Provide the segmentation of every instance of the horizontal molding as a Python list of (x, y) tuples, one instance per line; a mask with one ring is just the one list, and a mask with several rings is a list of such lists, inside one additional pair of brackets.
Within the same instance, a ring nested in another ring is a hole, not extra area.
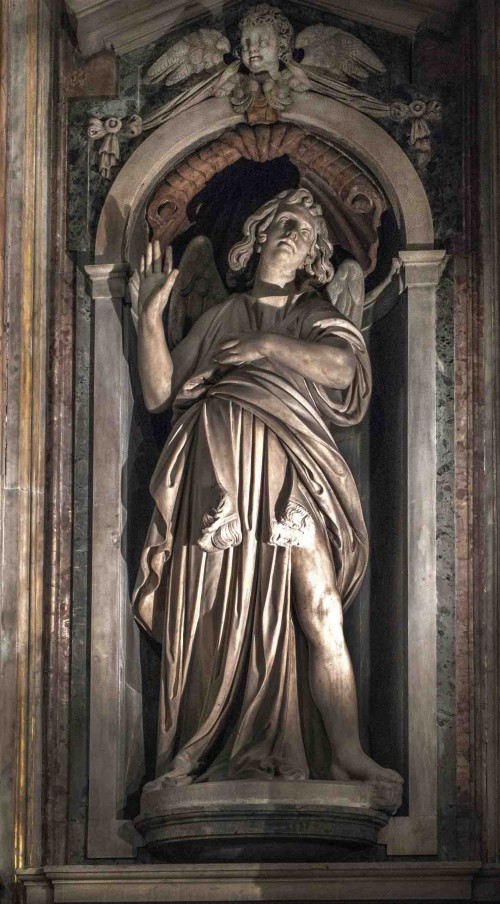
[(226, 901), (283, 901), (416, 900), (471, 900), (473, 880), (480, 870), (480, 862), (411, 862), (405, 863), (229, 864), (109, 865), (104, 867), (86, 866), (55, 866), (17, 871), (25, 890), (27, 904), (104, 904), (117, 901), (138, 904), (143, 902)]
[[(194, 0), (138, 0), (125, 6), (121, 0), (66, 0), (66, 5), (76, 24), (79, 47), (83, 55), (87, 56), (112, 46), (119, 55), (156, 41), (171, 30), (181, 28), (200, 17), (200, 4)], [(413, 36), (421, 23), (431, 15), (451, 15), (457, 8), (460, 0), (309, 0), (309, 6), (336, 14), (345, 18), (397, 33)], [(227, 12), (227, 4), (222, 0), (204, 0), (203, 9), (204, 14), (220, 12), (224, 8)]]

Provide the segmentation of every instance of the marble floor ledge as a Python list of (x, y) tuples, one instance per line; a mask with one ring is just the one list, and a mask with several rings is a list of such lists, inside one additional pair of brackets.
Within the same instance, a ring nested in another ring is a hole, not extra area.
[(325, 902), (398, 901), (499, 901), (500, 867), (481, 868), (480, 862), (427, 862), (358, 863), (202, 864), (181, 864), (48, 866), (44, 868), (18, 870), (18, 877), (27, 904), (110, 904), (114, 902), (150, 902), (176, 904), (183, 902), (202, 902), (321, 901)]

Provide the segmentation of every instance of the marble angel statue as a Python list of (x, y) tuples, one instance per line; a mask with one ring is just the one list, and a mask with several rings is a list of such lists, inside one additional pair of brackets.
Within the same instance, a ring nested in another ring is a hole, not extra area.
[[(146, 407), (153, 413), (173, 408), (173, 425), (150, 484), (156, 507), (146, 540), (134, 596), (136, 620), (163, 645), (156, 785), (237, 779), (300, 780), (319, 777), (377, 782), (399, 806), (402, 780), (397, 773), (374, 762), (360, 746), (355, 680), (343, 632), (343, 612), (358, 592), (367, 566), (368, 538), (355, 482), (331, 435), (328, 425), (350, 426), (359, 422), (367, 411), (371, 390), (370, 362), (361, 331), (340, 308), (359, 319), (358, 267), (350, 281), (347, 264), (337, 285), (330, 259), (333, 251), (320, 207), (305, 187), (281, 192), (246, 219), (242, 238), (229, 253), (232, 274), (246, 279), (245, 288), (229, 296), (216, 270), (209, 240), (199, 237), (190, 244), (177, 272), (168, 250), (163, 261), (158, 241), (149, 244), (138, 274), (134, 303), (137, 317), (139, 370)], [(304, 735), (305, 712), (326, 730), (328, 753), (322, 763)], [(308, 666), (297, 653), (298, 635), (308, 651)], [(162, 312), (169, 316), (165, 335)]]
[[(293, 104), (296, 92), (311, 91), (330, 96), (354, 107), (375, 118), (390, 117), (391, 106), (366, 94), (350, 83), (385, 72), (385, 67), (376, 55), (360, 40), (348, 32), (332, 26), (318, 25), (307, 27), (294, 37), (293, 26), (280, 10), (264, 2), (251, 8), (239, 24), (240, 44), (232, 53), (230, 43), (223, 33), (211, 28), (201, 28), (176, 42), (146, 71), (145, 82), (151, 84), (180, 85), (196, 76), (196, 83), (190, 85), (171, 101), (144, 118), (142, 127), (146, 130), (154, 128), (178, 113), (210, 97), (228, 96), (235, 110), (241, 113), (247, 112), (258, 96), (263, 94), (270, 108), (280, 111)], [(303, 57), (298, 63), (294, 56)]]

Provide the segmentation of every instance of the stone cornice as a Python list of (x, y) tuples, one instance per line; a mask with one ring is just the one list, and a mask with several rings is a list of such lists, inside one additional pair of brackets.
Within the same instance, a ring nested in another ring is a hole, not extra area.
[[(112, 46), (119, 55), (156, 41), (171, 30), (181, 27), (195, 20), (200, 14), (200, 5), (192, 0), (137, 0), (132, 4), (126, 4), (121, 0), (66, 0), (66, 6), (76, 26), (79, 45), (83, 55), (87, 56)], [(459, 0), (309, 0), (309, 6), (326, 10), (349, 19), (410, 36), (414, 35), (419, 25), (426, 19), (437, 14), (451, 15), (459, 5)], [(218, 12), (227, 5), (221, 0), (204, 0), (203, 9), (205, 13)]]
[[(475, 877), (482, 878), (479, 862), (414, 862), (400, 863), (378, 863), (224, 864), (168, 864), (87, 866), (60, 866), (18, 870), (18, 877), (25, 890), (27, 904), (83, 902), (112, 902), (118, 900), (132, 903), (159, 901), (223, 901), (282, 900), (311, 901), (355, 900), (371, 898), (381, 901), (420, 899), (472, 900), (472, 889)], [(493, 898), (499, 873), (493, 868), (491, 877), (483, 878), (483, 887)]]

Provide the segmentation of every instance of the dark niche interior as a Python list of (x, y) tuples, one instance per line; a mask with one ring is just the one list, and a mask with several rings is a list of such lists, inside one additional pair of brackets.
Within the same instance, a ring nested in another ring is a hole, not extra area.
[[(334, 431), (335, 439), (356, 480), (370, 536), (370, 564), (360, 592), (345, 616), (345, 632), (354, 667), (359, 704), (361, 738), (365, 749), (383, 765), (396, 769), (404, 778), (407, 791), (407, 650), (403, 627), (406, 623), (406, 501), (405, 477), (406, 427), (406, 319), (404, 302), (393, 299), (376, 306), (363, 330), (371, 356), (374, 384), (369, 414), (359, 426)], [(263, 163), (241, 159), (213, 177), (191, 201), (188, 210), (191, 226), (173, 240), (174, 266), (178, 263), (189, 242), (199, 234), (210, 237), (215, 259), (221, 277), (226, 281), (228, 251), (240, 237), (245, 218), (280, 191), (299, 186), (300, 170), (285, 156)], [(151, 415), (144, 409), (137, 373), (136, 351), (132, 340), (130, 351), (131, 376), (135, 401), (127, 471), (127, 553), (130, 589), (134, 587), (140, 556), (153, 506), (145, 491), (170, 427), (169, 415)], [(161, 653), (161, 647), (141, 632), (141, 660), (143, 684), (144, 741), (146, 758), (145, 782), (154, 778)], [(376, 266), (365, 282), (368, 292), (385, 277), (401, 243), (395, 216), (390, 209), (382, 215)], [(351, 253), (337, 244), (332, 260), (335, 266)], [(139, 806), (135, 794), (127, 815), (135, 816)], [(399, 814), (408, 812), (406, 799)]]
[(233, 245), (241, 236), (243, 225), (249, 214), (280, 192), (292, 188), (298, 187), (300, 180), (299, 170), (286, 155), (264, 163), (241, 159), (213, 177), (188, 205), (187, 212), (192, 225), (173, 241), (174, 262), (178, 262), (190, 241), (198, 235), (208, 236), (213, 244), (215, 261), (222, 279), (226, 282), (228, 253)]

